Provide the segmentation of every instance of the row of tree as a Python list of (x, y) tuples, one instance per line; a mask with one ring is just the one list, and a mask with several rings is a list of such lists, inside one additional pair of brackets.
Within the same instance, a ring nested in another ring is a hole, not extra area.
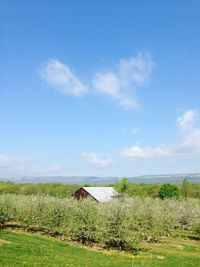
[(63, 198), (44, 196), (37, 196), (33, 195), (29, 196), (10, 194), (2, 194), (0, 197), (0, 226), (5, 227), (17, 226), (34, 231), (38, 231), (51, 234), (56, 234), (65, 238), (70, 239), (84, 243), (95, 243), (105, 248), (115, 247), (121, 250), (127, 250), (136, 251), (141, 248), (144, 242), (157, 242), (164, 236), (168, 236), (183, 232), (185, 235), (187, 230), (198, 239), (200, 236), (200, 201), (196, 199), (180, 200), (174, 198), (161, 200), (160, 198), (153, 199), (149, 197), (127, 197), (116, 199), (103, 203), (99, 203), (89, 198), (80, 201), (76, 201), (72, 198)]

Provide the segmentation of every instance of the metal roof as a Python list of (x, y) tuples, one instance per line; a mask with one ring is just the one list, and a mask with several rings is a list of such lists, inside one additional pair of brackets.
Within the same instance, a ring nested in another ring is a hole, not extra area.
[(118, 197), (121, 195), (112, 187), (83, 187), (84, 189), (85, 190), (97, 200), (97, 201), (102, 202), (108, 201), (112, 199), (114, 197)]

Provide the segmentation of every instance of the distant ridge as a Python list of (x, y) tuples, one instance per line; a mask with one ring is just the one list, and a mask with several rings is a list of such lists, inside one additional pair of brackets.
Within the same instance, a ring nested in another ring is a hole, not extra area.
[[(75, 184), (111, 184), (116, 182), (120, 180), (122, 178), (120, 177), (108, 177), (86, 176), (38, 176), (32, 177), (26, 176), (28, 177), (22, 177), (4, 178), (0, 178), (0, 181), (7, 181), (19, 183), (54, 183)], [(138, 183), (154, 184), (159, 183), (159, 184), (168, 183), (181, 183), (186, 177), (190, 183), (200, 183), (200, 173), (186, 173), (184, 174), (173, 174), (151, 175), (145, 175), (134, 177), (128, 177), (131, 182)]]

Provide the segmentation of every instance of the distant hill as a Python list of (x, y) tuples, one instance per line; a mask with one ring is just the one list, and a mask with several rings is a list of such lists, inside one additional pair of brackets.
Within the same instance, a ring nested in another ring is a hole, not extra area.
[[(121, 179), (121, 177), (106, 177), (86, 176), (39, 176), (35, 177), (22, 177), (4, 178), (0, 178), (0, 181), (9, 181), (19, 183), (53, 183), (76, 184), (112, 184)], [(189, 182), (194, 183), (200, 183), (200, 173), (189, 173), (185, 174), (175, 174), (153, 175), (146, 175), (134, 177), (128, 177), (131, 182), (138, 183), (154, 184), (159, 183), (157, 184), (170, 183), (180, 183), (185, 179), (183, 178), (187, 178)]]
[(170, 183), (182, 183), (182, 182), (186, 177), (190, 183), (200, 183), (200, 173), (196, 173), (190, 174), (190, 173), (188, 174), (174, 174), (156, 175), (147, 175), (136, 177), (132, 177), (131, 176), (130, 181), (137, 183), (141, 183), (154, 184), (159, 183), (157, 184)]

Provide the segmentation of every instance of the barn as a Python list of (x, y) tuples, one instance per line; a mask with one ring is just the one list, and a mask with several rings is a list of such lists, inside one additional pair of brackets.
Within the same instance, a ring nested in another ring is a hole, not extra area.
[(73, 197), (79, 200), (85, 198), (90, 197), (98, 202), (106, 202), (114, 198), (119, 198), (121, 195), (112, 187), (81, 187), (72, 195)]

